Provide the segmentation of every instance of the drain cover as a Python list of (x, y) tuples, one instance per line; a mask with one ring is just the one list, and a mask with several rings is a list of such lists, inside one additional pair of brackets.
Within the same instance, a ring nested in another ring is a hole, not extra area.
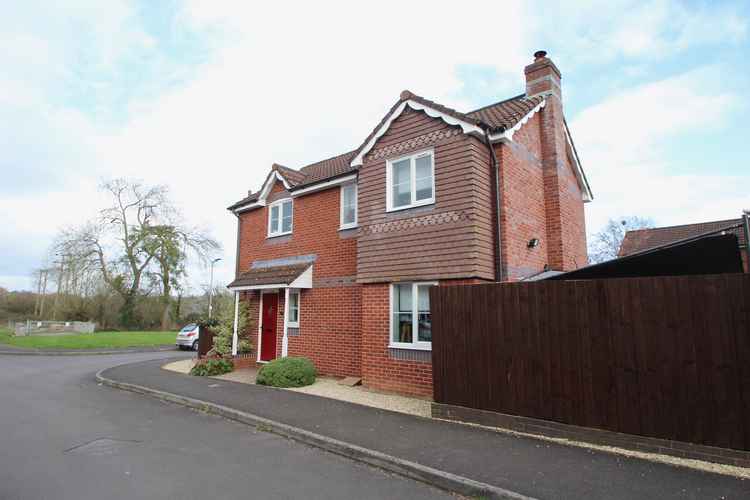
[(64, 451), (67, 454), (74, 454), (92, 456), (102, 456), (115, 454), (121, 449), (127, 446), (140, 443), (140, 441), (128, 440), (123, 440), (108, 438), (100, 438), (83, 444), (75, 446)]

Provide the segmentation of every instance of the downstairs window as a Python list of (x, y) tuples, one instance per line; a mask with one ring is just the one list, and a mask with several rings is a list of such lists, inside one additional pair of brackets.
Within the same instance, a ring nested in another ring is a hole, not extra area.
[(391, 307), (391, 328), (390, 347), (431, 350), (432, 336), (429, 291), (430, 287), (435, 286), (437, 283), (399, 283), (391, 285), (390, 301)]

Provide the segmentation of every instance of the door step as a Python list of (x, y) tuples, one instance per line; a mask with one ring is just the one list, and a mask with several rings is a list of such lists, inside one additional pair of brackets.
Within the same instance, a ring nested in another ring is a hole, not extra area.
[(338, 381), (338, 384), (351, 387), (361, 385), (362, 381), (362, 379), (358, 377), (346, 377), (343, 379)]

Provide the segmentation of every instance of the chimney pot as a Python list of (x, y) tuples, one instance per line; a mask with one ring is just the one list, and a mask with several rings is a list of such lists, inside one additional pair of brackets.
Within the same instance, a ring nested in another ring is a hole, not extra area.
[(527, 97), (532, 97), (540, 95), (555, 95), (558, 99), (562, 100), (561, 93), (561, 73), (550, 58), (547, 57), (547, 52), (543, 50), (539, 50), (534, 53), (535, 60), (525, 67), (524, 71), (526, 79), (526, 93)]

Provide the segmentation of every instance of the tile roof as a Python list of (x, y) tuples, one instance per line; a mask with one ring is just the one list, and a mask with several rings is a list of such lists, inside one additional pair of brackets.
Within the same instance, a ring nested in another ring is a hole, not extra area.
[(245, 286), (270, 285), (289, 285), (313, 264), (309, 262), (298, 264), (294, 264), (266, 267), (253, 268), (242, 274), (226, 287), (230, 288)]
[(306, 178), (305, 173), (277, 164), (272, 164), (272, 170), (278, 171), (287, 181), (292, 188), (304, 182)]
[(625, 256), (677, 242), (688, 238), (720, 232), (726, 229), (728, 233), (734, 233), (738, 238), (740, 246), (746, 245), (741, 219), (724, 220), (665, 227), (633, 230), (627, 232), (621, 244), (619, 256)]
[(303, 174), (304, 180), (294, 187), (300, 187), (318, 182), (351, 172), (356, 171), (356, 167), (351, 167), (350, 163), (355, 154), (355, 150), (302, 167), (299, 172)]
[[(334, 178), (358, 170), (354, 167), (349, 164), (359, 151), (388, 119), (403, 101), (412, 100), (460, 120), (493, 131), (502, 131), (513, 127), (544, 99), (540, 96), (529, 98), (522, 94), (467, 113), (463, 113), (405, 90), (401, 93), (400, 98), (383, 118), (376, 128), (372, 131), (358, 149), (307, 165), (297, 170), (277, 164), (272, 165), (272, 170), (278, 171), (287, 181), (290, 185), (292, 190)], [(258, 200), (259, 192), (255, 192), (227, 208), (233, 210), (247, 204)]]
[(259, 196), (260, 192), (254, 192), (256, 193), (251, 193), (246, 197), (234, 203), (226, 208), (229, 210), (234, 210), (239, 208), (243, 206), (257, 201)]
[(468, 113), (467, 115), (478, 120), (487, 125), (492, 129), (497, 131), (509, 129), (514, 126), (525, 116), (545, 99), (540, 96), (527, 98), (525, 94), (521, 94), (512, 98), (487, 106)]

